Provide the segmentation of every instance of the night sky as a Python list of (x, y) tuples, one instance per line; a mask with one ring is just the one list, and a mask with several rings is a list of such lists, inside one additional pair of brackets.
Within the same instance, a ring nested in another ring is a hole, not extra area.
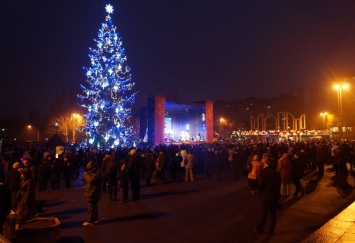
[(239, 0), (130, 0), (103, 1), (81, 0), (19, 1), (1, 1), (0, 10), (0, 86), (0, 114), (17, 113), (26, 114), (30, 108), (36, 107), (45, 113), (53, 102), (53, 97), (64, 89), (71, 90), (85, 82), (83, 66), (89, 66), (88, 47), (94, 47), (94, 39), (106, 16), (105, 5), (109, 3), (114, 6), (114, 12), (111, 16), (123, 41), (136, 90), (139, 91), (138, 100), (144, 100), (158, 92), (170, 96), (178, 96), (185, 101), (214, 100), (240, 100), (249, 97), (272, 97), (293, 92), (299, 88), (322, 84), (325, 92), (330, 92), (330, 84), (336, 77), (355, 73), (355, 1), (343, 0), (271, 0), (267, 1)]

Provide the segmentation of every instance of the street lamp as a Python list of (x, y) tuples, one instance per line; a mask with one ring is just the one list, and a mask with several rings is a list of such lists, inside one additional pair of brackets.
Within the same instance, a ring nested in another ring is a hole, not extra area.
[(319, 116), (322, 116), (322, 122), (323, 130), (326, 128), (325, 123), (326, 116), (329, 114), (327, 112), (323, 112), (319, 114), (321, 115)]
[(81, 125), (82, 118), (81, 115), (74, 113), (72, 115), (72, 119), (71, 123), (72, 127), (72, 133), (73, 137), (72, 138), (72, 142), (75, 143), (76, 141), (75, 137), (76, 133), (76, 129)]
[(59, 123), (56, 121), (54, 125), (55, 125), (56, 134), (57, 134)]
[(224, 118), (220, 118), (220, 131), (224, 130), (223, 129), (224, 122), (223, 124), (224, 121)]
[[(39, 129), (37, 129), (37, 140), (39, 143), (40, 140)], [(31, 130), (32, 130), (33, 127), (30, 125), (28, 125), (27, 128)]]
[(343, 109), (342, 98), (342, 94), (343, 90), (347, 90), (350, 86), (350, 85), (346, 83), (341, 83), (343, 84), (336, 84), (332, 87), (337, 91), (338, 105), (338, 114), (339, 116), (338, 121), (338, 125), (340, 129), (341, 127), (341, 126), (343, 115)]

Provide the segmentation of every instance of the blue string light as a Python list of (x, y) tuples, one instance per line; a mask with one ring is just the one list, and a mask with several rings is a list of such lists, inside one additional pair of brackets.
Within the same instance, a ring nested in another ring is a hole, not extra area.
[(82, 93), (78, 94), (79, 102), (79, 106), (83, 107), (87, 112), (82, 115), (87, 123), (85, 130), (87, 134), (89, 144), (108, 147), (130, 145), (133, 134), (133, 130), (129, 122), (131, 115), (131, 107), (135, 102), (136, 92), (133, 91), (134, 83), (131, 78), (130, 68), (127, 64), (127, 58), (125, 54), (125, 50), (122, 44), (121, 38), (117, 32), (110, 15), (113, 13), (113, 7), (107, 4), (106, 10), (109, 14), (106, 18), (101, 28), (98, 32), (98, 39), (93, 39), (97, 46), (89, 48), (90, 67), (84, 67), (86, 78), (86, 83), (81, 85)]

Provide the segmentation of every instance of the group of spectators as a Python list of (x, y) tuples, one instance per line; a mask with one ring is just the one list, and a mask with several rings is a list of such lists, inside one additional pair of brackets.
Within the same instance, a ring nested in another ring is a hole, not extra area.
[(0, 160), (0, 181), (10, 188), (12, 199), (11, 210), (16, 211), (21, 203), (20, 193), (27, 179), (28, 203), (28, 212), (19, 222), (34, 216), (36, 212), (34, 208), (35, 198), (35, 190), (42, 191), (47, 190), (49, 182), (53, 191), (60, 188), (61, 180), (65, 180), (65, 188), (70, 188), (72, 180), (80, 177), (80, 168), (93, 168), (100, 173), (100, 191), (108, 193), (110, 200), (124, 202), (128, 201), (128, 190), (129, 184), (132, 192), (132, 200), (139, 200), (141, 179), (148, 186), (156, 183), (163, 184), (167, 182), (194, 181), (194, 173), (205, 173), (207, 179), (213, 179), (220, 181), (225, 171), (233, 171), (236, 180), (239, 181), (242, 176), (247, 177), (250, 189), (252, 194), (257, 194), (257, 183), (260, 172), (265, 165), (266, 161), (275, 161), (273, 166), (281, 175), (281, 182), (280, 195), (285, 196), (290, 196), (290, 184), (294, 182), (296, 189), (293, 196), (298, 196), (301, 189), (300, 181), (306, 171), (317, 171), (321, 177), (324, 172), (324, 164), (332, 162), (336, 175), (348, 173), (347, 162), (353, 170), (355, 148), (354, 143), (349, 141), (325, 141), (289, 142), (244, 142), (222, 143), (186, 144), (159, 145), (152, 147), (122, 148), (112, 149), (108, 151), (70, 147), (56, 159), (53, 152), (40, 147), (18, 147), (6, 148)]

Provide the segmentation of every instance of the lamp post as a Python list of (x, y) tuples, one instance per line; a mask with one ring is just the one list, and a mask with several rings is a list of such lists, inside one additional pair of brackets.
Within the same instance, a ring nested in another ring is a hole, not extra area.
[(320, 113), (320, 116), (322, 116), (322, 126), (323, 130), (326, 129), (325, 120), (326, 122), (325, 118), (326, 120), (326, 116), (329, 114), (327, 112), (324, 112)]
[(75, 137), (76, 133), (76, 130), (80, 122), (81, 118), (82, 117), (78, 114), (74, 113), (72, 115), (72, 123), (71, 121), (72, 129), (72, 142), (75, 143), (76, 141)]
[(57, 121), (55, 123), (55, 131), (57, 132), (55, 132), (57, 135), (58, 127), (59, 125)]
[[(40, 140), (39, 129), (37, 129), (37, 140), (39, 143)], [(32, 128), (32, 125), (28, 125), (27, 128), (31, 130), (32, 130), (33, 126)]]
[(346, 83), (341, 83), (343, 84), (336, 84), (332, 87), (337, 91), (338, 107), (338, 123), (339, 131), (343, 129), (341, 129), (342, 124), (343, 114), (342, 94), (343, 90), (349, 89), (350, 85)]
[(220, 131), (222, 132), (223, 131), (224, 119), (225, 118), (220, 118)]

